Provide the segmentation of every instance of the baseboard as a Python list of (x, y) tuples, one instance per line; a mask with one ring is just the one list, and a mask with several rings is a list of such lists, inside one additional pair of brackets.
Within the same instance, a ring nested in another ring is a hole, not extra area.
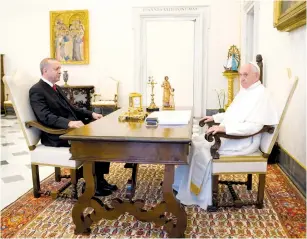
[(290, 178), (293, 183), (306, 198), (306, 169), (301, 165), (294, 159), (281, 147), (278, 148), (280, 148), (277, 162), (286, 175)]

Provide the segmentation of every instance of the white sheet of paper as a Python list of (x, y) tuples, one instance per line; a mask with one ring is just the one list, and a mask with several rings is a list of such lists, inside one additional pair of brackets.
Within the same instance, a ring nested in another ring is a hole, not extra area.
[(188, 124), (191, 118), (191, 111), (189, 110), (172, 110), (168, 111), (157, 111), (150, 114), (147, 118), (152, 118), (157, 117), (159, 125), (184, 125)]

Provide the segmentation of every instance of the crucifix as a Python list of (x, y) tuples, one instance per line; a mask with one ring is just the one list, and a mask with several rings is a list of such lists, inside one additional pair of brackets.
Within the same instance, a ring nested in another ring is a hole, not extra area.
[(154, 101), (154, 85), (156, 84), (158, 84), (154, 81), (153, 76), (149, 76), (149, 79), (147, 84), (150, 85), (151, 85), (151, 102), (149, 106), (149, 107), (146, 108), (146, 109), (148, 112), (159, 111), (159, 109), (156, 105)]

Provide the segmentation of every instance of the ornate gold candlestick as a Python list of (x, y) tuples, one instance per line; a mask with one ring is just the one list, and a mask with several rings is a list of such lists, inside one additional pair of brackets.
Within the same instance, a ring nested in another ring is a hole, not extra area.
[(233, 88), (233, 83), (234, 79), (238, 77), (238, 72), (226, 71), (224, 73), (223, 71), (223, 75), (228, 79), (228, 101), (226, 105), (225, 106), (225, 110), (227, 109), (232, 102), (234, 97)]
[(157, 84), (154, 80), (152, 76), (150, 76), (149, 79), (148, 84), (151, 85), (151, 102), (149, 106), (149, 107), (146, 108), (146, 109), (148, 112), (159, 111), (159, 109), (156, 105), (154, 101), (154, 85)]

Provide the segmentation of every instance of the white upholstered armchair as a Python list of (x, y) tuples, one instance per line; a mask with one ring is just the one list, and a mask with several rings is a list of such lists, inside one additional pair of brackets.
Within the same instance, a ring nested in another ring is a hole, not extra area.
[(99, 92), (95, 93), (93, 99), (91, 103), (92, 108), (100, 108), (107, 107), (111, 108), (115, 110), (118, 108), (118, 93), (119, 81), (118, 81), (111, 77), (108, 77), (102, 80), (100, 84), (100, 88), (98, 86)]
[[(228, 205), (219, 205), (218, 194), (219, 196), (218, 184), (226, 184), (230, 191), (232, 197), (234, 201), (233, 206), (238, 207), (245, 205), (255, 204), (259, 208), (263, 207), (264, 192), (265, 186), (265, 181), (267, 170), (267, 161), (270, 154), (275, 143), (282, 123), (293, 94), (297, 85), (298, 79), (289, 79), (288, 91), (285, 96), (286, 100), (285, 101), (279, 123), (278, 125), (270, 126), (265, 126), (256, 134), (261, 133), (261, 141), (259, 150), (253, 154), (240, 156), (233, 156), (219, 155), (218, 150), (221, 144), (221, 138), (242, 139), (253, 135), (245, 136), (234, 136), (223, 133), (218, 133), (214, 135), (206, 135), (206, 139), (211, 142), (215, 141), (211, 148), (211, 154), (213, 158), (212, 173), (212, 193), (213, 197), (212, 199), (213, 205), (208, 207), (208, 211), (216, 211), (219, 206), (230, 206)], [(249, 202), (243, 203), (233, 189), (232, 184), (245, 184), (248, 190), (252, 190), (252, 174), (258, 174), (259, 177), (257, 201), (253, 202)], [(221, 181), (219, 180), (219, 176), (225, 174), (248, 174), (247, 182)], [(202, 121), (198, 123), (202, 127), (206, 124)]]
[[(64, 129), (54, 129), (45, 127), (37, 121), (30, 105), (29, 96), (29, 89), (39, 80), (37, 77), (33, 77), (24, 72), (18, 71), (12, 76), (5, 76), (4, 81), (9, 91), (12, 101), (14, 109), (21, 127), (27, 143), (30, 153), (32, 173), (33, 189), (34, 197), (40, 197), (41, 192), (38, 166), (41, 165), (55, 166), (55, 177), (56, 181), (61, 181), (60, 167), (69, 168), (71, 176), (71, 181), (74, 186), (74, 197), (77, 197), (76, 185), (77, 183), (77, 170), (81, 165), (79, 161), (70, 160), (71, 155), (68, 147), (49, 147), (45, 146), (40, 143), (40, 132), (43, 131), (54, 134), (63, 134), (68, 131)], [(57, 196), (59, 192), (50, 192), (53, 198)]]

